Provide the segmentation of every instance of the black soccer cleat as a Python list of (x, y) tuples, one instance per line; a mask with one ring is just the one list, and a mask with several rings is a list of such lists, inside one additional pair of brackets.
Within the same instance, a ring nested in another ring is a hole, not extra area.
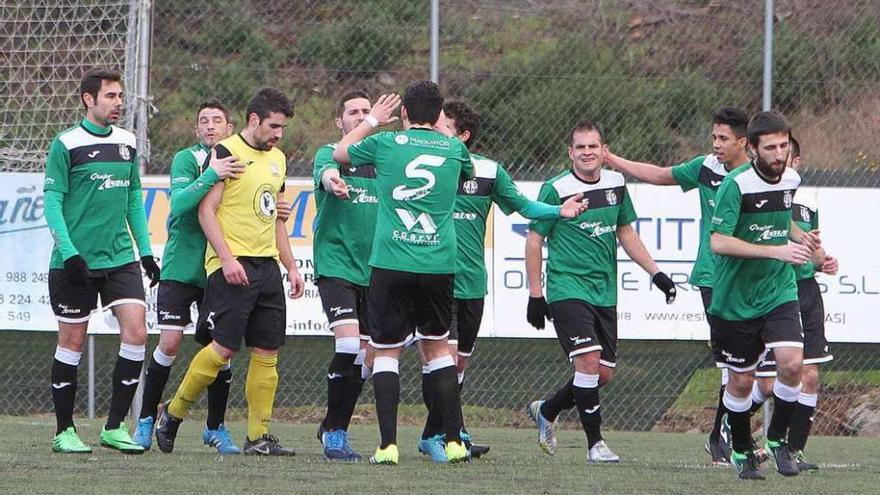
[(486, 445), (477, 444), (469, 443), (470, 444), (465, 446), (468, 447), (470, 452), (470, 456), (473, 458), (479, 458), (487, 453), (491, 450), (490, 446)]
[(800, 472), (797, 460), (787, 443), (783, 441), (775, 441), (767, 440), (767, 450), (774, 459), (779, 473), (784, 476), (797, 476)]
[(731, 455), (731, 463), (735, 469), (739, 478), (746, 480), (763, 480), (766, 478), (760, 469), (760, 463), (754, 453), (750, 451), (743, 454), (734, 451)]
[(247, 455), (278, 456), (294, 456), (296, 452), (292, 449), (282, 447), (276, 437), (270, 434), (265, 434), (257, 440), (247, 439), (244, 444), (243, 453)]
[(800, 472), (814, 472), (819, 470), (819, 465), (809, 462), (804, 459), (803, 451), (797, 451), (794, 455)]
[(722, 438), (717, 438), (713, 439), (710, 435), (705, 445), (705, 451), (711, 456), (713, 465), (724, 466), (728, 466), (730, 463), (730, 455), (726, 445)]
[(180, 426), (183, 420), (173, 416), (167, 411), (167, 403), (158, 419), (155, 434), (158, 448), (164, 453), (171, 453), (174, 447), (174, 443)]

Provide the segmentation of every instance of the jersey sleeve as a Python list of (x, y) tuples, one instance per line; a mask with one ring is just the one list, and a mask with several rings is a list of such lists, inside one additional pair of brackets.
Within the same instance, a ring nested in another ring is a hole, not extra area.
[[(561, 202), (556, 189), (549, 183), (544, 183), (541, 188), (538, 197), (538, 201), (552, 205), (559, 205)], [(534, 221), (530, 223), (529, 230), (535, 232), (544, 237), (547, 237), (552, 230), (558, 220), (559, 219), (547, 219), (549, 220)]]
[(389, 133), (384, 132), (370, 136), (357, 143), (353, 144), (348, 147), (348, 152), (351, 163), (354, 167), (376, 163), (376, 156), (382, 139)]
[(171, 178), (170, 195), (171, 199), (170, 214), (174, 217), (196, 209), (201, 200), (219, 179), (214, 169), (207, 165), (210, 161), (210, 155), (206, 160), (206, 164), (203, 165), (204, 171), (199, 175), (200, 166), (193, 155), (187, 151), (181, 151), (176, 154), (172, 162), (170, 174)]
[(322, 188), (321, 178), (324, 172), (329, 169), (339, 169), (339, 164), (333, 160), (332, 156), (335, 146), (323, 146), (316, 153), (313, 163), (313, 176), (314, 186), (316, 190)]
[(499, 165), (497, 168), (496, 178), (492, 192), (492, 199), (501, 209), (506, 215), (510, 215), (513, 211), (519, 211), (526, 207), (531, 201), (523, 195), (505, 169)]
[(729, 179), (725, 179), (719, 188), (716, 197), (716, 205), (710, 228), (710, 232), (715, 232), (726, 235), (732, 236), (735, 230), (740, 214), (742, 197), (739, 187), (735, 180)]
[(674, 180), (678, 183), (682, 190), (686, 192), (697, 187), (699, 183), (699, 178), (700, 172), (705, 156), (698, 156), (686, 162), (673, 166), (671, 171)]
[(618, 211), (617, 226), (627, 225), (633, 222), (638, 218), (634, 208), (628, 188), (624, 185), (623, 200)]
[(43, 191), (54, 191), (66, 194), (68, 192), (70, 164), (70, 156), (68, 151), (61, 141), (57, 138), (52, 141), (49, 149), (46, 166)]

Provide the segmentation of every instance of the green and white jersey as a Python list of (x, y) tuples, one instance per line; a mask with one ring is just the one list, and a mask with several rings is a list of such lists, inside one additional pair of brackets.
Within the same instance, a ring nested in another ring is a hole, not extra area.
[(546, 273), (547, 279), (547, 301), (554, 302), (569, 299), (583, 300), (595, 306), (608, 307), (617, 305), (617, 227), (632, 223), (637, 218), (622, 173), (602, 169), (599, 181), (592, 183), (581, 180), (570, 169), (543, 183), (538, 200), (550, 204), (561, 204), (571, 196), (583, 193), (589, 209), (576, 218), (539, 221), (530, 223), (530, 229), (547, 238), (548, 252)]
[(468, 150), (457, 138), (445, 136), (431, 129), (411, 128), (405, 131), (378, 133), (350, 146), (348, 150), (353, 167), (375, 165), (379, 206), (375, 233), (369, 266), (414, 273), (445, 274), (455, 273), (456, 235), (452, 217), (460, 176), (473, 177), (473, 168)]
[[(118, 267), (135, 260), (132, 240), (127, 219), (130, 201), (135, 196), (142, 202), (141, 190), (136, 153), (136, 141), (133, 133), (115, 126), (103, 128), (84, 119), (80, 124), (63, 131), (55, 137), (50, 145), (45, 172), (44, 191), (53, 191), (64, 194), (62, 212), (72, 243), (92, 271)], [(57, 241), (50, 258), (50, 268), (64, 268), (63, 259)], [(150, 254), (149, 241), (146, 246), (139, 246), (143, 254)]]
[[(361, 286), (368, 286), (371, 272), (369, 264), (378, 210), (378, 202), (375, 165), (366, 165), (357, 167), (341, 166), (331, 158), (337, 144), (327, 144), (319, 149), (314, 159), (313, 176), (317, 212), (314, 223), (314, 247), (315, 278), (336, 277)], [(328, 169), (337, 169), (348, 186), (350, 199), (340, 199), (323, 188), (320, 177)]]
[[(729, 172), (714, 154), (710, 154), (696, 157), (688, 161), (672, 167), (671, 171), (674, 179), (685, 193), (697, 187), (699, 193), (701, 214), (699, 243), (697, 256), (690, 278), (690, 284), (700, 287), (712, 287), (715, 256), (711, 249), (710, 242), (710, 229), (713, 213), (715, 209), (715, 199), (718, 188)], [(747, 162), (733, 169), (749, 164)]]
[(523, 208), (529, 201), (519, 190), (510, 176), (503, 167), (496, 162), (472, 153), (472, 161), (474, 168), (474, 178), (460, 181), (455, 203), (454, 222), (458, 245), (455, 269), (454, 298), (473, 299), (486, 297), (487, 291), (487, 275), (485, 265), (485, 240), (487, 219), (493, 202), (497, 204), (504, 213), (508, 215)]
[[(767, 245), (783, 245), (788, 242), (792, 213), (793, 198), (801, 180), (797, 172), (788, 167), (777, 182), (769, 183), (756, 172), (753, 164), (731, 172), (719, 188), (716, 200), (717, 205), (712, 221), (711, 232), (731, 236), (752, 244)], [(729, 321), (744, 321), (761, 317), (782, 304), (798, 299), (794, 271), (788, 263), (773, 259), (749, 259), (717, 254), (712, 302), (708, 312), (713, 315)]]
[[(796, 191), (793, 201), (792, 212), (792, 219), (805, 233), (819, 228), (819, 217), (817, 191), (811, 188), (801, 188)], [(796, 278), (798, 281), (815, 277), (816, 269), (812, 262), (805, 263), (807, 264), (794, 266)]]
[(161, 273), (161, 280), (171, 280), (204, 288), (206, 284), (206, 275), (204, 263), (192, 261), (204, 259), (207, 242), (198, 219), (198, 203), (219, 179), (214, 171), (207, 166), (209, 149), (200, 143), (176, 152), (172, 162), (170, 177), (171, 213), (169, 217), (168, 238), (164, 252)]

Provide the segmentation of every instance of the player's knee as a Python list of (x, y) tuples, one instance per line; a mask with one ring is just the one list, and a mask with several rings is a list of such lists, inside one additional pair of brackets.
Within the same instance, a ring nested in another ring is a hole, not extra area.
[(772, 378), (759, 378), (755, 381), (758, 385), (758, 389), (764, 398), (772, 396), (772, 393), (775, 380)]
[(59, 332), (58, 341), (58, 346), (75, 352), (81, 352), (83, 351), (86, 335), (85, 330), (82, 333), (69, 331), (67, 332), (61, 331), (63, 332)]
[(574, 366), (576, 371), (592, 375), (600, 374), (599, 352), (589, 352), (587, 353), (574, 355), (572, 358), (572, 363)]
[(729, 377), (730, 379), (726, 387), (727, 390), (730, 390), (731, 394), (737, 397), (745, 397), (750, 396), (755, 378), (753, 373), (744, 373), (730, 372)]
[[(219, 356), (225, 360), (229, 360), (233, 358), (236, 354), (236, 352), (221, 345), (215, 341), (210, 344), (213, 349)], [(256, 352), (256, 348), (252, 351)]]
[(803, 365), (802, 382), (802, 390), (806, 393), (815, 393), (818, 391), (819, 381), (819, 371), (818, 366), (812, 365)]
[(800, 382), (802, 371), (802, 362), (799, 360), (786, 360), (782, 362), (777, 361), (777, 379), (789, 385), (794, 385)]
[(612, 381), (614, 374), (614, 369), (606, 366), (599, 366), (599, 386), (601, 387), (606, 385)]
[(180, 345), (182, 341), (182, 332), (176, 331), (164, 331), (160, 336), (158, 347), (162, 353), (168, 356), (176, 356), (179, 350)]

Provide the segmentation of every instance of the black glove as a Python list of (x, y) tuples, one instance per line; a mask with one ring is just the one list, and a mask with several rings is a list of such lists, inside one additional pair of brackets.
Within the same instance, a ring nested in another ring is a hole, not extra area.
[(64, 266), (68, 279), (73, 285), (78, 286), (85, 285), (89, 274), (89, 269), (84, 259), (78, 254), (64, 260)]
[(141, 263), (143, 268), (151, 282), (149, 287), (154, 287), (159, 283), (160, 277), (160, 269), (156, 262), (155, 258), (150, 255), (141, 257)]
[(676, 297), (676, 288), (674, 282), (663, 272), (659, 270), (652, 278), (652, 283), (665, 294), (667, 304), (673, 303)]
[(534, 327), (539, 330), (543, 330), (545, 327), (545, 319), (550, 319), (549, 308), (545, 298), (542, 296), (538, 297), (530, 297), (527, 308), (527, 321)]

